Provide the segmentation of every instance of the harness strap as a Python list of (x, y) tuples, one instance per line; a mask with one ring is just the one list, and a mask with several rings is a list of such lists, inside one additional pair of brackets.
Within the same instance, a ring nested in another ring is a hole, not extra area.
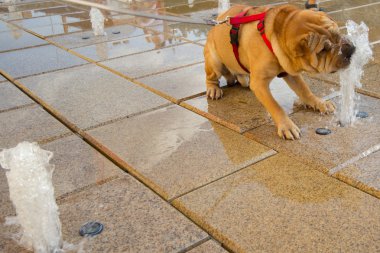
[(264, 22), (266, 14), (266, 11), (261, 13), (248, 16), (246, 16), (247, 12), (251, 9), (256, 7), (247, 7), (241, 12), (235, 16), (230, 18), (229, 22), (232, 26), (230, 32), (230, 41), (232, 45), (234, 54), (237, 61), (242, 69), (248, 73), (250, 73), (249, 70), (244, 67), (240, 61), (239, 56), (238, 48), (239, 44), (238, 39), (238, 35), (241, 23), (242, 24), (248, 23), (250, 22), (259, 21), (257, 25), (257, 28), (269, 50), (273, 53), (273, 49), (270, 42), (267, 37), (265, 33), (265, 26)]

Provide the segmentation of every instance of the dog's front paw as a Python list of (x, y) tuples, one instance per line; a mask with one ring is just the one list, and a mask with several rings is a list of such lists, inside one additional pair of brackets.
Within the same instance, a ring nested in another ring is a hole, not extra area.
[(329, 114), (334, 113), (336, 108), (335, 104), (331, 101), (325, 101), (319, 98), (315, 98), (312, 103), (307, 103), (307, 107), (311, 108), (320, 112), (323, 114)]
[(285, 139), (292, 140), (299, 139), (301, 134), (301, 132), (299, 128), (294, 124), (292, 120), (287, 117), (286, 118), (281, 121), (281, 122), (277, 124), (278, 134), (280, 138)]
[(207, 94), (206, 92), (207, 97), (209, 97), (214, 100), (214, 99), (216, 100), (222, 97), (223, 96), (223, 92), (222, 89), (217, 86), (209, 86), (211, 87), (207, 87)]
[(320, 100), (318, 104), (317, 102), (316, 109), (319, 111), (323, 114), (329, 114), (334, 113), (336, 108), (335, 104), (331, 101), (326, 101)]

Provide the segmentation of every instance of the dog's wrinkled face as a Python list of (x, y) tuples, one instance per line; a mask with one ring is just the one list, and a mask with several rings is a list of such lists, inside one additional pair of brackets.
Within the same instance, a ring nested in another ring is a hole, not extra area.
[(350, 60), (355, 50), (355, 48), (349, 40), (339, 33), (338, 25), (324, 13), (320, 12), (306, 11), (302, 11), (293, 22), (302, 22), (301, 25), (296, 25), (297, 29), (293, 29), (287, 32), (287, 37), (292, 36), (294, 45), (287, 45), (293, 56), (294, 56), (293, 61), (304, 71), (312, 73), (334, 73), (340, 69), (345, 68), (350, 64)]

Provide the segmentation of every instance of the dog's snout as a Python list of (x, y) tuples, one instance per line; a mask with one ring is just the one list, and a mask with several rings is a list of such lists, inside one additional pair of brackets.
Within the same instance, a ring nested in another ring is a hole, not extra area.
[(345, 58), (350, 59), (351, 57), (354, 53), (356, 48), (355, 47), (351, 42), (346, 42), (342, 44), (342, 53)]

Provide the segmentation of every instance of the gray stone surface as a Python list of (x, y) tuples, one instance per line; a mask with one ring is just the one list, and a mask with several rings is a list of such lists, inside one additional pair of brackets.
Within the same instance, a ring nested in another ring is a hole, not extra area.
[(37, 46), (47, 44), (48, 42), (22, 30), (17, 29), (17, 30), (8, 31), (4, 32), (0, 32), (0, 52), (3, 51), (7, 51), (11, 50), (20, 49), (27, 47)]
[(232, 131), (178, 106), (172, 106), (124, 120), (89, 131), (88, 133), (131, 166), (131, 173), (136, 175), (167, 200), (225, 176), (259, 160), (274, 154), (274, 151), (256, 142), (250, 140)]
[(213, 240), (208, 240), (208, 241), (200, 245), (189, 251), (187, 252), (192, 253), (227, 253), (227, 251), (221, 247), (222, 246)]
[(205, 82), (204, 63), (191, 66), (170, 71), (140, 79), (137, 80), (143, 83), (168, 95), (178, 102), (179, 101), (205, 92), (206, 90)]
[(35, 94), (57, 110), (73, 123), (77, 125), (81, 128), (86, 128), (112, 120), (155, 108), (169, 103), (170, 102), (132, 83), (127, 80), (93, 64), (91, 64), (51, 73), (20, 79), (20, 82), (26, 86)]
[[(126, 38), (143, 35), (145, 30), (133, 26), (127, 25), (119, 25), (121, 26), (108, 27), (103, 30), (107, 33), (107, 36), (95, 36), (91, 30), (71, 34), (55, 36), (48, 39), (66, 48), (72, 48), (86, 46), (94, 44), (99, 43)], [(116, 34), (115, 32), (121, 32)], [(89, 39), (82, 39), (87, 38)]]
[(380, 198), (380, 152), (378, 151), (364, 158), (359, 160), (334, 174), (333, 176), (338, 178), (358, 188), (370, 193), (379, 198)]
[(61, 220), (64, 240), (77, 244), (84, 238), (78, 235), (78, 229), (85, 223), (91, 220), (99, 221), (104, 224), (104, 229), (101, 234), (87, 241), (84, 245), (85, 252), (129, 252), (133, 253), (138, 252), (178, 252), (200, 241), (205, 239), (208, 235), (171, 206), (130, 176), (126, 175), (120, 179), (95, 187), (69, 197), (59, 206)]
[(96, 61), (102, 61), (124, 56), (132, 54), (140, 53), (145, 51), (149, 51), (179, 44), (184, 43), (177, 39), (174, 39), (169, 35), (164, 36), (160, 34), (156, 35), (148, 35), (140, 36), (113, 41), (104, 42), (82, 47), (73, 49), (71, 50), (90, 59)]
[(33, 142), (38, 141), (71, 132), (54, 118), (41, 108), (36, 105), (6, 112), (0, 113), (0, 132), (1, 148), (10, 148), (16, 146), (19, 142), (26, 141)]
[(190, 193), (174, 201), (174, 205), (234, 252), (312, 252), (316, 251), (325, 252), (377, 252), (380, 246), (380, 236), (378, 232), (380, 225), (380, 203), (378, 199), (351, 187), (346, 184), (325, 175), (289, 157), (279, 154)]
[(12, 83), (8, 82), (3, 82), (1, 83), (0, 84), (0, 112), (13, 108), (25, 105), (34, 103), (32, 99), (31, 99), (13, 85)]
[(12, 51), (4, 53), (0, 53), (0, 68), (6, 72), (14, 78), (18, 78), (27, 76), (51, 71), (85, 64), (88, 62), (61, 49), (51, 45), (47, 45), (38, 47), (20, 50)]
[(203, 60), (203, 47), (191, 43), (182, 45), (143, 53), (110, 60), (101, 62), (101, 64), (118, 71), (129, 77), (136, 78), (151, 74), (169, 70), (174, 68), (204, 61)]
[[(361, 96), (359, 110), (367, 112), (370, 117), (365, 119), (361, 119), (352, 127), (339, 127), (337, 121), (339, 120), (333, 115), (320, 115), (313, 111), (305, 110), (296, 113), (290, 116), (290, 117), (301, 130), (302, 136), (300, 140), (292, 141), (284, 141), (277, 136), (277, 132), (275, 126), (271, 124), (267, 124), (246, 133), (247, 136), (264, 144), (280, 152), (288, 154), (296, 159), (315, 166), (319, 169), (326, 172), (358, 155), (379, 143), (380, 137), (380, 132), (378, 129), (380, 118), (378, 113), (380, 109), (380, 100), (365, 96)], [(332, 133), (326, 136), (315, 134), (316, 128), (330, 128)], [(334, 99), (337, 105), (337, 99)]]

